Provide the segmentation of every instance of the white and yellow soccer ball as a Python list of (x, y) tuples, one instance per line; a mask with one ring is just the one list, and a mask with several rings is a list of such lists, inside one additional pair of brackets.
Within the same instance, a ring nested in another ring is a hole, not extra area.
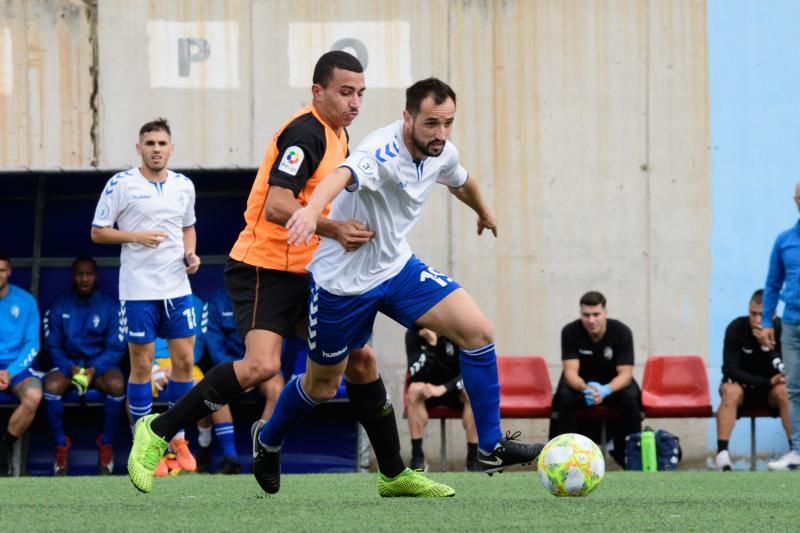
[(584, 496), (596, 488), (603, 479), (605, 471), (605, 463), (602, 452), (592, 440), (580, 434), (569, 433), (557, 436), (546, 444), (538, 459), (538, 471), (542, 483), (554, 496)]

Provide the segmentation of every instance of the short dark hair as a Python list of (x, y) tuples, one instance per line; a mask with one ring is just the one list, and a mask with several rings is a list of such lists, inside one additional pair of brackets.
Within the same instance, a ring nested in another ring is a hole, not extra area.
[(359, 60), (353, 55), (347, 52), (339, 50), (335, 50), (324, 53), (318, 60), (315, 66), (313, 74), (313, 83), (325, 87), (333, 76), (333, 72), (336, 68), (357, 73), (363, 73), (363, 67)]
[(755, 291), (751, 297), (750, 302), (751, 304), (754, 303), (758, 305), (762, 305), (763, 303), (763, 295), (764, 291), (763, 289), (759, 289)]
[(454, 104), (456, 103), (456, 95), (452, 88), (444, 82), (433, 77), (418, 81), (406, 89), (406, 105), (405, 110), (414, 116), (419, 112), (422, 101), (429, 96), (432, 96), (435, 104), (440, 105), (445, 102), (448, 98), (452, 99)]
[(89, 256), (77, 256), (72, 263), (72, 267), (73, 273), (79, 263), (84, 262), (91, 263), (96, 271), (97, 269), (97, 265), (96, 261), (93, 257)]
[(146, 123), (140, 128), (139, 133), (140, 137), (147, 133), (154, 131), (165, 131), (171, 138), (171, 131), (167, 118), (159, 117)]
[(580, 305), (593, 306), (601, 305), (604, 309), (606, 306), (606, 299), (604, 295), (598, 291), (589, 291), (583, 295), (580, 299)]
[(6, 250), (0, 249), (0, 261), (5, 261), (9, 263), (9, 266), (11, 263), (11, 256)]

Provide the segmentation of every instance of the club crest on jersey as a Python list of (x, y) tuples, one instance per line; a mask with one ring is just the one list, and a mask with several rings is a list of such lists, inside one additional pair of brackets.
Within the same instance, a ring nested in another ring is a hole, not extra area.
[(20, 314), (20, 310), (19, 306), (15, 305), (12, 305), (10, 309), (10, 313), (13, 318), (18, 318)]
[(94, 314), (92, 318), (92, 324), (95, 329), (99, 327), (100, 321), (101, 320), (99, 315), (95, 314)]
[(612, 347), (608, 346), (607, 345), (604, 349), (603, 355), (605, 359), (610, 360), (611, 360), (614, 354)]
[(302, 149), (297, 146), (291, 146), (284, 151), (278, 169), (287, 174), (294, 176), (296, 175), (304, 159), (304, 153)]

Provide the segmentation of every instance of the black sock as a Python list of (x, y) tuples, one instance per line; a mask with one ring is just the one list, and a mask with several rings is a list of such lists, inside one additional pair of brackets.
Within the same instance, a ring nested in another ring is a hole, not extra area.
[(355, 384), (345, 381), (351, 407), (357, 419), (363, 426), (369, 438), (377, 459), (379, 470), (384, 476), (392, 478), (400, 474), (406, 467), (400, 455), (400, 443), (394, 410), (381, 377), (375, 381), (364, 384)]
[(789, 450), (792, 450), (793, 448), (793, 442), (791, 438), (789, 439), (788, 440)]
[(232, 401), (243, 390), (236, 377), (232, 361), (214, 367), (189, 391), (172, 407), (162, 414), (154, 419), (151, 425), (153, 432), (169, 441), (181, 428), (187, 427)]
[(477, 443), (467, 443), (467, 459), (468, 461), (477, 459), (478, 445)]
[(728, 448), (729, 440), (721, 440), (719, 438), (717, 442), (718, 446), (718, 453), (724, 451), (728, 450)]
[(422, 444), (423, 438), (417, 439), (411, 439), (412, 451), (412, 457), (424, 457), (424, 453), (423, 451)]
[(8, 453), (12, 449), (13, 445), (18, 439), (18, 437), (13, 436), (6, 430), (3, 435), (0, 439), (0, 453)]

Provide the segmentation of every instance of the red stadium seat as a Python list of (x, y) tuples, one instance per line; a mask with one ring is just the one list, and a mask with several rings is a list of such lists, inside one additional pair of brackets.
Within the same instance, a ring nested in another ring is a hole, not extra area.
[(547, 365), (543, 357), (539, 356), (502, 356), (497, 359), (500, 387), (500, 406), (501, 418), (549, 418), (551, 413), (553, 392)]
[(712, 416), (712, 411), (706, 367), (702, 358), (695, 355), (652, 355), (647, 359), (644, 374), (642, 390), (642, 403), (647, 418), (700, 418)]

